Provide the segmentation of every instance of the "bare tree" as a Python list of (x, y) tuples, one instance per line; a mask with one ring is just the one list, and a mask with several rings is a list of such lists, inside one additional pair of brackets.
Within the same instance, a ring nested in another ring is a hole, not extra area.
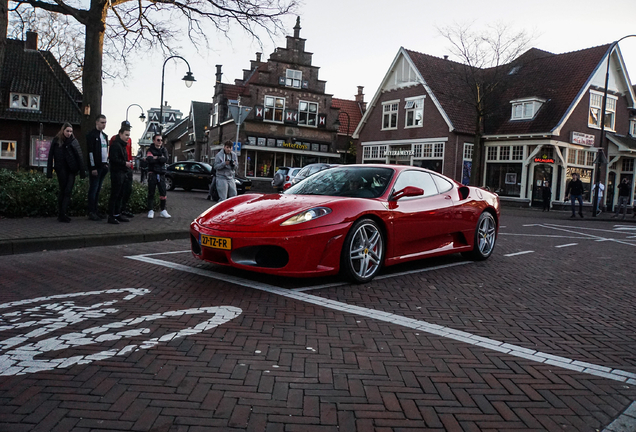
[(450, 95), (474, 110), (475, 117), (474, 146), (470, 181), (470, 185), (480, 185), (483, 177), (484, 161), (484, 119), (496, 108), (493, 104), (496, 94), (502, 85), (504, 77), (510, 69), (508, 65), (527, 49), (533, 37), (524, 30), (514, 32), (506, 25), (501, 23), (489, 26), (483, 31), (475, 31), (472, 24), (456, 24), (450, 27), (438, 28), (438, 32), (450, 42), (451, 53), (464, 66), (453, 71), (457, 76), (457, 81), (461, 82), (463, 88), (454, 89)]
[[(24, 5), (72, 18), (83, 27), (84, 39), (84, 58), (82, 75), (83, 107), (90, 107), (91, 116), (84, 116), (81, 127), (84, 132), (92, 129), (94, 115), (101, 112), (104, 45), (105, 39), (116, 48), (119, 56), (123, 59), (133, 49), (158, 47), (165, 53), (171, 53), (173, 42), (184, 33), (195, 44), (208, 40), (206, 30), (211, 25), (217, 33), (227, 36), (233, 26), (238, 26), (254, 39), (260, 42), (260, 35), (265, 34), (271, 37), (283, 28), (281, 18), (295, 11), (298, 0), (156, 0), (148, 1), (136, 0), (90, 0), (88, 8), (82, 8), (76, 0), (9, 0), (12, 12)], [(186, 31), (180, 27), (179, 23), (185, 23)]]

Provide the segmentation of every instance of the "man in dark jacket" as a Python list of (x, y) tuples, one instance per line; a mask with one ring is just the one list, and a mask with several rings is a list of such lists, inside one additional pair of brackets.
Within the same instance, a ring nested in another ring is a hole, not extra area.
[(158, 188), (160, 197), (160, 207), (161, 211), (159, 216), (163, 218), (171, 218), (166, 209), (166, 195), (165, 174), (166, 170), (165, 165), (168, 160), (168, 154), (166, 149), (163, 145), (162, 134), (154, 134), (153, 141), (146, 153), (146, 160), (148, 164), (148, 218), (154, 218), (154, 199), (155, 189)]
[(631, 189), (628, 178), (623, 178), (623, 180), (619, 183), (617, 187), (619, 190), (618, 198), (618, 202), (615, 210), (615, 214), (611, 218), (616, 218), (620, 215), (621, 209), (625, 209), (622, 218), (625, 219), (627, 212), (627, 206), (629, 202), (630, 193)]
[(584, 189), (583, 184), (580, 179), (578, 173), (572, 173), (572, 180), (568, 183), (565, 194), (566, 200), (570, 197), (571, 203), (571, 207), (572, 213), (571, 218), (576, 218), (575, 209), (575, 201), (578, 200), (579, 204), (579, 214), (582, 219), (584, 217), (582, 212), (583, 206), (583, 195)]
[(97, 221), (105, 216), (98, 214), (98, 206), (99, 196), (103, 181), (109, 169), (108, 162), (108, 137), (103, 131), (106, 125), (106, 118), (102, 113), (96, 117), (96, 128), (87, 134), (86, 138), (88, 157), (89, 182), (88, 199), (88, 205), (89, 219)]
[(121, 214), (121, 210), (124, 187), (127, 170), (132, 167), (132, 163), (128, 162), (127, 149), (126, 151), (127, 141), (130, 136), (130, 127), (122, 127), (117, 137), (111, 144), (109, 151), (109, 160), (111, 168), (111, 193), (109, 203), (109, 210), (108, 223), (115, 224), (122, 222), (129, 222), (129, 219)]

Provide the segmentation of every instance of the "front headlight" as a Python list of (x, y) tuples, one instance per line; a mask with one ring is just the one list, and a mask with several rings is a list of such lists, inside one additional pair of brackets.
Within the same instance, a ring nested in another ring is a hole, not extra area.
[(293, 225), (313, 220), (331, 213), (332, 209), (325, 207), (317, 207), (305, 211), (293, 216), (282, 223), (281, 222), (281, 226)]

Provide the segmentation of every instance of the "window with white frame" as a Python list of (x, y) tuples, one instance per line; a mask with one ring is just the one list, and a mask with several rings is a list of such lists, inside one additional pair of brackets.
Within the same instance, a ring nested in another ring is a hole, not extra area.
[(622, 171), (625, 172), (630, 172), (634, 171), (634, 159), (632, 158), (623, 158), (622, 163)]
[(304, 101), (300, 100), (299, 103), (299, 111), (298, 124), (303, 125), (317, 127), (317, 122), (318, 104), (313, 102)]
[(213, 127), (217, 126), (218, 124), (218, 103), (214, 104), (210, 121), (210, 125)]
[(631, 121), (630, 119), (630, 132), (629, 132), (632, 137), (636, 137), (636, 119), (632, 119)]
[(276, 122), (283, 122), (283, 114), (285, 106), (285, 98), (281, 97), (265, 96), (264, 109), (264, 114), (263, 119)]
[(392, 101), (383, 103), (383, 117), (382, 130), (397, 129), (398, 113), (399, 101)]
[(423, 144), (415, 144), (413, 147), (413, 155), (414, 159), (439, 159), (443, 158), (444, 154), (444, 143), (425, 143)]
[(433, 157), (436, 158), (443, 158), (444, 152), (444, 143), (435, 143), (434, 146)]
[[(590, 104), (588, 124), (589, 127), (600, 128), (601, 126), (600, 119), (602, 111), (602, 107), (603, 93), (594, 91), (590, 91)], [(612, 95), (607, 95), (605, 118), (604, 124), (606, 129), (614, 130), (616, 105), (618, 98)]]
[(528, 120), (533, 118), (539, 109), (545, 101), (541, 99), (535, 98), (530, 98), (528, 99), (520, 99), (511, 101), (512, 107), (511, 120)]
[(523, 160), (524, 148), (524, 146), (512, 146), (512, 160)]
[(424, 97), (409, 98), (405, 100), (405, 128), (414, 127), (421, 127), (423, 118), (423, 109)]
[(466, 143), (464, 143), (463, 154), (463, 159), (466, 160), (472, 161), (474, 149), (474, 144)]
[(487, 160), (490, 161), (496, 161), (498, 157), (498, 147), (488, 147), (487, 150)]
[(597, 154), (594, 152), (582, 149), (572, 149), (571, 147), (568, 151), (568, 165), (573, 165), (586, 166), (590, 167), (594, 165), (594, 160)]
[(10, 93), (10, 108), (23, 109), (36, 111), (40, 110), (40, 95), (34, 95), (18, 93)]
[(386, 151), (387, 145), (376, 145), (372, 146), (363, 146), (363, 159), (384, 159)]
[(13, 141), (0, 141), (0, 159), (16, 159), (16, 152), (17, 142)]
[(302, 71), (297, 70), (287, 69), (286, 72), (286, 86), (288, 87), (301, 88), (302, 82)]
[(491, 147), (487, 147), (486, 154), (486, 159), (489, 161), (511, 161), (523, 160), (523, 156), (524, 146), (493, 146)]

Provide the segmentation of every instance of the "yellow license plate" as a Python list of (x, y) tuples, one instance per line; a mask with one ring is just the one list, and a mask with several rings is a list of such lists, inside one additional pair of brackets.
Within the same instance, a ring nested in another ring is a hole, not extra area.
[(202, 246), (211, 248), (227, 250), (231, 250), (231, 238), (227, 238), (210, 236), (201, 234), (200, 242)]
[(251, 188), (251, 186), (245, 186), (245, 190), (250, 190)]

